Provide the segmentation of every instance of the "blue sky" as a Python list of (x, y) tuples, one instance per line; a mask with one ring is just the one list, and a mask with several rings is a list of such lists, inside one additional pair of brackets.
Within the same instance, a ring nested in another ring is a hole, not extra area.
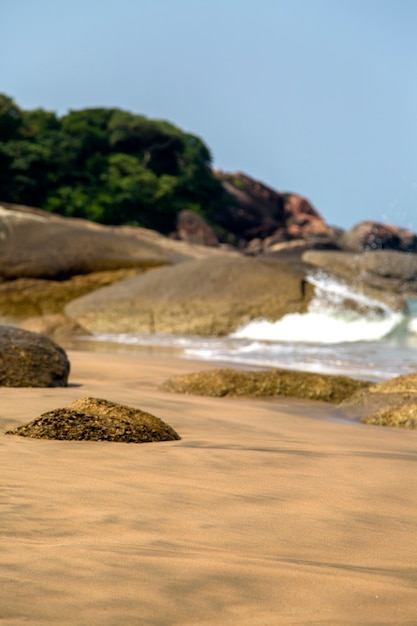
[(166, 119), (204, 139), (212, 152), (214, 165), (228, 172), (240, 170), (281, 191), (293, 191), (306, 196), (329, 223), (347, 228), (366, 218), (417, 229), (417, 0), (193, 0), (0, 0), (0, 32), (2, 47), (0, 62), (0, 92), (8, 94), (24, 109), (42, 108), (64, 114), (67, 110), (98, 106), (114, 106), (151, 117)]

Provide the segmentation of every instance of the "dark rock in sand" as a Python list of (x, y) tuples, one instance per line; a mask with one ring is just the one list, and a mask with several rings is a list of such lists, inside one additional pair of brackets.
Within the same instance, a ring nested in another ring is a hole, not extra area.
[(180, 438), (176, 431), (160, 419), (144, 411), (105, 400), (93, 398), (86, 398), (75, 401), (66, 407), (50, 411), (42, 415), (28, 424), (9, 431), (5, 434), (13, 434), (40, 439), (105, 441), (135, 443), (159, 442), (164, 441), (179, 440)]
[(380, 383), (372, 385), (367, 389), (359, 390), (342, 402), (340, 406), (347, 415), (354, 418), (360, 418), (362, 422), (369, 424), (413, 429), (417, 428), (417, 373), (403, 375)]
[(304, 274), (279, 259), (263, 257), (252, 258), (240, 255), (228, 256), (219, 256), (182, 263), (168, 268), (160, 268), (104, 288), (71, 302), (65, 309), (66, 314), (92, 332), (161, 332), (183, 334), (222, 335), (234, 331), (241, 324), (257, 318), (263, 318), (273, 321), (279, 319), (286, 313), (305, 312), (315, 289), (304, 280)]
[(252, 371), (236, 370), (224, 368), (176, 376), (163, 384), (162, 389), (171, 392), (204, 396), (222, 397), (226, 396), (243, 397), (275, 397), (280, 396), (339, 403), (360, 389), (366, 389), (371, 383), (352, 379), (344, 376), (326, 375), (282, 369), (274, 369), (263, 371)]
[(0, 386), (13, 387), (62, 387), (67, 386), (70, 367), (70, 363), (64, 350), (50, 339), (39, 334), (20, 329), (7, 326), (0, 326)]

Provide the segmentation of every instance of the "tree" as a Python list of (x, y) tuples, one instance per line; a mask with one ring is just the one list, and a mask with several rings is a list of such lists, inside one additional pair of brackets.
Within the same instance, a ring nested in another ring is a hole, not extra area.
[(175, 228), (176, 216), (181, 209), (191, 209), (208, 218), (213, 214), (213, 208), (221, 203), (224, 193), (220, 182), (215, 178), (211, 169), (211, 155), (203, 141), (195, 136), (184, 132), (168, 121), (155, 120), (118, 109), (96, 108), (72, 111), (60, 118), (53, 113), (37, 109), (33, 111), (21, 111), (8, 96), (0, 96), (0, 197), (7, 201), (32, 205), (68, 216), (81, 217), (108, 224), (136, 224), (168, 233)]

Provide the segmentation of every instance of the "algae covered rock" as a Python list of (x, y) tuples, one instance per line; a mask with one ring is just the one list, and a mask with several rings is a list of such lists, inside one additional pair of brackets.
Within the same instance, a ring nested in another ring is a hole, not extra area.
[(132, 443), (141, 443), (176, 440), (180, 439), (176, 431), (160, 419), (147, 412), (127, 406), (101, 399), (87, 397), (75, 401), (66, 407), (53, 410), (43, 414), (28, 424), (9, 431), (5, 434), (12, 434), (40, 439), (106, 441)]
[(42, 335), (25, 330), (7, 326), (0, 326), (0, 386), (13, 387), (63, 387), (67, 386), (70, 368), (70, 364), (65, 351), (58, 345), (50, 339)]
[(417, 429), (417, 401), (412, 402), (408, 402), (380, 410), (363, 417), (361, 421), (367, 424), (402, 428)]
[(349, 416), (360, 418), (363, 423), (378, 425), (413, 429), (417, 427), (417, 373), (412, 373), (393, 378), (383, 382), (371, 385), (368, 389), (358, 391), (341, 403), (341, 407)]
[(217, 397), (231, 396), (238, 397), (273, 397), (280, 396), (323, 401), (333, 403), (339, 403), (359, 389), (364, 389), (372, 383), (355, 380), (345, 376), (327, 375), (281, 369), (274, 369), (263, 371), (247, 371), (224, 368), (176, 376), (164, 382), (162, 386), (162, 390), (178, 393)]

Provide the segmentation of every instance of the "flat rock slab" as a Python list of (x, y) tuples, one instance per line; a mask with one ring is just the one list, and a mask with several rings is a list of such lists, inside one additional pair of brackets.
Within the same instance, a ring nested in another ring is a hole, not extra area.
[(39, 439), (107, 441), (131, 443), (141, 443), (177, 440), (181, 439), (176, 431), (160, 419), (144, 411), (112, 402), (102, 399), (88, 397), (75, 401), (66, 407), (53, 410), (43, 414), (28, 424), (9, 431), (5, 434), (12, 434)]
[(0, 326), (0, 386), (9, 387), (67, 387), (70, 368), (70, 363), (64, 349), (48, 338), (40, 334), (8, 326)]
[(350, 396), (358, 390), (367, 388), (371, 383), (355, 380), (348, 377), (332, 375), (326, 375), (280, 369), (273, 369), (265, 371), (243, 371), (224, 368), (176, 376), (165, 382), (162, 387), (163, 390), (179, 393), (219, 397), (229, 396), (240, 397), (272, 397), (281, 396), (337, 403)]

